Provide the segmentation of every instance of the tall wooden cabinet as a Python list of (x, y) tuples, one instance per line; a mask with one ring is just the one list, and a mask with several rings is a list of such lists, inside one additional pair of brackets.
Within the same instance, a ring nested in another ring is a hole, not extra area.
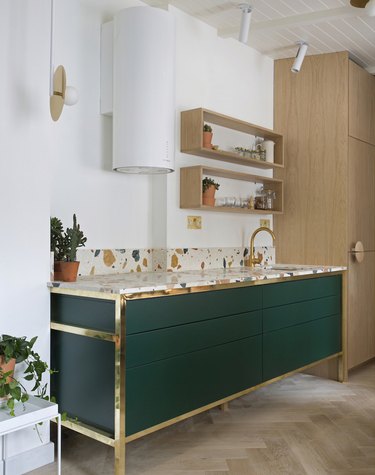
[[(290, 69), (294, 59), (275, 60), (275, 87), (274, 94), (275, 108), (274, 127), (284, 135), (286, 170), (275, 170), (274, 176), (285, 181), (284, 205), (284, 215), (274, 217), (274, 227), (277, 238), (277, 257), (279, 261), (312, 264), (338, 264), (348, 266), (348, 364), (351, 368), (375, 356), (375, 141), (375, 78), (351, 61), (347, 52), (307, 56), (299, 74), (292, 74)], [(365, 257), (362, 263), (355, 262), (350, 252), (356, 241), (362, 241), (365, 248)]]

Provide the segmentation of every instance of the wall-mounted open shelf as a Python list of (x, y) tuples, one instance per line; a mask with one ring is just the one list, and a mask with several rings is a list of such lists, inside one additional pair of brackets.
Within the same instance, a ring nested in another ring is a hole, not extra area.
[[(248, 214), (279, 214), (283, 213), (283, 182), (282, 180), (226, 170), (202, 166), (194, 166), (192, 167), (185, 167), (180, 169), (180, 208), (185, 209), (193, 209), (218, 212), (224, 212)], [(204, 206), (202, 203), (202, 179), (207, 175), (211, 177), (219, 177), (250, 182), (253, 183), (262, 184), (267, 189), (275, 191), (276, 197), (273, 210), (265, 210), (241, 208), (222, 206)]]
[[(181, 152), (189, 154), (232, 163), (264, 169), (284, 168), (283, 151), (283, 136), (271, 130), (214, 112), (201, 108), (181, 112)], [(274, 156), (274, 163), (249, 158), (245, 158), (234, 152), (203, 148), (203, 126), (206, 122), (227, 128), (254, 136), (261, 137), (267, 140), (271, 140), (275, 143)]]

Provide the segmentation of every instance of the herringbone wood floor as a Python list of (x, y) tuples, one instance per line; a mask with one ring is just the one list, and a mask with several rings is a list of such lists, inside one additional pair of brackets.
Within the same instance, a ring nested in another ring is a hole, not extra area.
[[(254, 392), (229, 404), (229, 411), (225, 412), (216, 409), (131, 443), (127, 447), (127, 475), (293, 475), (311, 474), (348, 475), (375, 474), (375, 361), (351, 373), (348, 384), (342, 384), (312, 376), (299, 374)], [(77, 475), (113, 474), (113, 449), (69, 431), (65, 430), (63, 436), (63, 474)], [(54, 473), (55, 465), (32, 472), (39, 475), (50, 475)]]

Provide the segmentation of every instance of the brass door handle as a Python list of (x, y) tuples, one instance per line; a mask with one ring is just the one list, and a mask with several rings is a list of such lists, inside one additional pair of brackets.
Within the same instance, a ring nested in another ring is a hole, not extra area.
[(354, 248), (351, 249), (351, 252), (353, 259), (360, 263), (364, 260), (364, 256), (365, 256), (363, 243), (361, 241), (357, 241), (354, 247)]

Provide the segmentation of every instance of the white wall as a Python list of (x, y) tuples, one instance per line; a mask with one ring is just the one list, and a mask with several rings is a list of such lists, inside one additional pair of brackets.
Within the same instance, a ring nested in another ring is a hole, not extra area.
[[(49, 101), (48, 89), (49, 79), (49, 22), (46, 0), (2, 0), (0, 4), (0, 150), (0, 253), (0, 332), (31, 337), (38, 335), (36, 349), (44, 359), (49, 360), (49, 294), (46, 285), (49, 275), (49, 222), (50, 204), (49, 185), (51, 154), (50, 140), (51, 124), (48, 107)], [(35, 431), (31, 430), (28, 434), (18, 435), (15, 443), (10, 440), (8, 456), (21, 451), (28, 447), (39, 444)]]
[[(174, 8), (170, 7), (177, 20), (177, 67), (176, 76), (177, 132), (180, 126), (180, 111), (201, 107), (269, 128), (273, 127), (273, 61), (234, 39), (223, 39), (217, 36), (216, 30)], [(235, 247), (247, 245), (251, 232), (259, 226), (259, 215), (241, 215), (226, 213), (213, 213), (179, 209), (179, 168), (183, 166), (204, 165), (216, 168), (229, 168), (246, 173), (271, 176), (269, 171), (239, 166), (179, 153), (180, 141), (177, 133), (176, 172), (168, 177), (168, 202), (167, 247)], [(223, 193), (228, 196), (249, 195), (250, 185), (231, 180), (232, 184), (223, 189), (223, 179), (218, 179), (222, 186), (217, 195)], [(187, 230), (187, 215), (202, 215), (202, 230)], [(220, 144), (220, 148), (225, 149), (225, 137), (217, 138), (218, 127), (213, 127), (213, 143)], [(270, 244), (269, 235), (260, 235), (256, 243)]]
[[(148, 247), (152, 245), (152, 224), (150, 211), (151, 199), (151, 176), (132, 176), (113, 172), (111, 168), (112, 151), (111, 136), (111, 119), (100, 115), (100, 25), (107, 17), (104, 9), (91, 8), (74, 0), (56, 0), (55, 55), (55, 64), (64, 64), (67, 74), (67, 82), (77, 87), (81, 99), (76, 106), (64, 108), (61, 118), (54, 126), (54, 152), (51, 158), (54, 165), (51, 194), (51, 213), (61, 218), (66, 226), (71, 223), (73, 213), (75, 212), (83, 230), (88, 237), (87, 247), (95, 248)], [(133, 1), (125, 2), (126, 6), (135, 5)]]
[[(251, 233), (259, 224), (259, 217), (203, 212), (203, 229), (199, 231), (186, 230), (186, 216), (197, 212), (179, 209), (179, 167), (203, 163), (215, 167), (229, 168), (261, 175), (269, 172), (207, 160), (179, 153), (180, 110), (203, 106), (203, 107), (271, 128), (273, 117), (273, 61), (235, 40), (218, 38), (216, 30), (172, 7), (170, 11), (175, 15), (177, 26), (176, 117), (176, 172), (166, 177), (153, 177), (124, 175), (111, 171), (111, 119), (99, 114), (99, 92), (100, 24), (121, 8), (143, 4), (133, 0), (116, 1), (111, 3), (85, 0), (79, 4), (76, 0), (57, 0), (56, 11), (57, 22), (55, 63), (65, 65), (69, 82), (79, 88), (81, 99), (76, 106), (65, 109), (60, 120), (55, 126), (54, 170), (51, 195), (52, 213), (62, 218), (65, 223), (70, 223), (72, 214), (76, 212), (83, 229), (88, 237), (87, 248), (118, 247), (182, 247), (241, 246), (246, 244)], [(260, 235), (259, 242), (269, 243), (268, 236)], [(237, 192), (238, 182), (233, 182), (233, 192)], [(69, 193), (65, 192), (69, 182)]]

